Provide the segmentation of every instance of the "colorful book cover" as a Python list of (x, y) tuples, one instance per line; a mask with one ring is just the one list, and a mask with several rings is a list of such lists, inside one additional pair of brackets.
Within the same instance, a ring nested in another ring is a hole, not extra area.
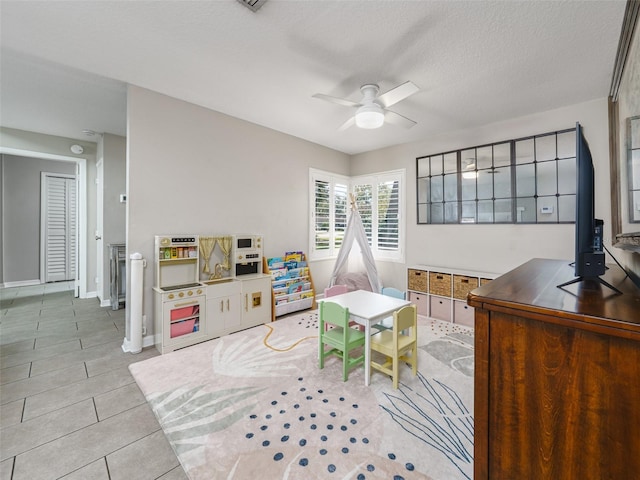
[(303, 257), (303, 252), (298, 251), (296, 252), (286, 252), (284, 258), (285, 262), (290, 260), (297, 261), (302, 261)]
[[(277, 263), (281, 263), (284, 261), (282, 257), (275, 257), (271, 258), (268, 258), (267, 261), (268, 266), (270, 267), (274, 264)], [(282, 268), (280, 267), (274, 267), (277, 268)]]
[(270, 273), (273, 281), (274, 280), (278, 280), (289, 277), (288, 271), (286, 268), (282, 268), (280, 269), (271, 270)]
[(288, 260), (284, 262), (284, 267), (290, 270), (298, 267), (298, 261), (292, 260)]
[(288, 290), (289, 294), (293, 293), (300, 292), (303, 290), (304, 286), (304, 282), (296, 282), (289, 286)]

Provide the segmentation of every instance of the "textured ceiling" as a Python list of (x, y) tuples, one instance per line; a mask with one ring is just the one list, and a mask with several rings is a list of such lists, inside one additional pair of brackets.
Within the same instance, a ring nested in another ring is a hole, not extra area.
[[(463, 129), (607, 96), (625, 7), (625, 1), (291, 1), (269, 0), (255, 13), (235, 0), (193, 1), (0, 1), (0, 125), (81, 139), (83, 129), (126, 135), (126, 84), (134, 84), (351, 154), (423, 139), (435, 134)], [(422, 90), (391, 108), (418, 123), (410, 130), (388, 124), (377, 130), (336, 130), (353, 113), (350, 109), (311, 97), (316, 92), (360, 101), (360, 85), (377, 82), (382, 93), (409, 79)]]

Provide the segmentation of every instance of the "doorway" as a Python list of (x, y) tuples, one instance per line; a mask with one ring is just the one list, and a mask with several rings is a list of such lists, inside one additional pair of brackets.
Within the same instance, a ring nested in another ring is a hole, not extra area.
[[(76, 178), (76, 194), (77, 198), (76, 207), (76, 257), (74, 288), (75, 296), (82, 298), (87, 298), (87, 288), (88, 284), (87, 275), (87, 198), (87, 159), (14, 148), (0, 147), (0, 154), (48, 160), (71, 162), (75, 164)], [(14, 255), (19, 258), (20, 252), (9, 252), (3, 245), (3, 255)], [(4, 282), (5, 286), (13, 286), (5, 277)], [(44, 276), (41, 271), (40, 278), (40, 282), (44, 281)]]

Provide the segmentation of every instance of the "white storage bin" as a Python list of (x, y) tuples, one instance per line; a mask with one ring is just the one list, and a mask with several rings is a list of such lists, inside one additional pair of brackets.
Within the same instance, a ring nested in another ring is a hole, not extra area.
[(454, 323), (470, 327), (474, 327), (474, 308), (470, 306), (464, 301), (459, 301), (455, 300), (454, 303)]
[(417, 307), (417, 311), (418, 315), (429, 316), (428, 307), (428, 295), (425, 293), (418, 293), (410, 290), (408, 300)]
[(437, 296), (430, 296), (429, 307), (430, 313), (430, 317), (441, 320), (452, 322), (451, 307), (451, 299)]

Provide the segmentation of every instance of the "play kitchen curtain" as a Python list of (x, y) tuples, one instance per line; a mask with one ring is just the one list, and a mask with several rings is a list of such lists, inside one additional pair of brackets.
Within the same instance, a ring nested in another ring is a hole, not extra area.
[(203, 273), (206, 274), (210, 274), (209, 260), (217, 244), (218, 245), (223, 254), (223, 261), (221, 265), (223, 269), (227, 271), (231, 269), (230, 259), (232, 244), (232, 236), (226, 236), (216, 237), (210, 236), (199, 236), (199, 249), (201, 258), (204, 260)]

